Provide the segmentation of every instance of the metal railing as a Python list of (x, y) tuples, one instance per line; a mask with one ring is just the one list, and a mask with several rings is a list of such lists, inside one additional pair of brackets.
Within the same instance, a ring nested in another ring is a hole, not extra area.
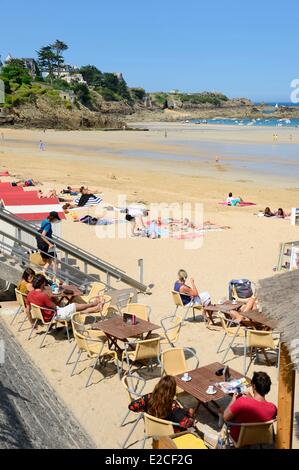
[[(30, 260), (30, 254), (36, 252), (36, 248), (0, 230), (0, 252), (8, 257), (11, 257), (18, 262), (20, 266), (25, 266), (29, 265), (35, 268), (36, 272), (42, 267), (34, 263)], [(79, 269), (69, 265), (47, 253), (47, 256), (58, 266), (56, 270), (49, 267), (46, 274), (50, 277), (55, 275), (56, 277), (59, 271), (59, 278), (67, 284), (71, 283), (84, 290), (93, 282), (99, 281), (99, 279), (91, 275), (87, 275), (81, 272)], [(103, 283), (107, 288), (111, 289), (111, 287)], [(13, 246), (10, 242), (8, 241), (13, 242)], [(42, 255), (43, 252), (39, 251)]]
[[(111, 277), (127, 285), (136, 289), (140, 292), (146, 293), (150, 293), (150, 288), (142, 282), (135, 279), (129, 276), (122, 270), (108, 262), (107, 262), (72, 244), (57, 236), (53, 236), (52, 240), (44, 236), (50, 243), (54, 244), (55, 248), (65, 253), (65, 264), (70, 268), (69, 259), (70, 256), (83, 263), (83, 270), (84, 274), (88, 275), (88, 269), (91, 267), (106, 274), (106, 284), (110, 287), (110, 279)], [(0, 219), (10, 225), (17, 229), (17, 241), (21, 246), (26, 244), (21, 239), (22, 231), (34, 237), (39, 236), (38, 227), (32, 225), (17, 217), (5, 209), (0, 207)]]

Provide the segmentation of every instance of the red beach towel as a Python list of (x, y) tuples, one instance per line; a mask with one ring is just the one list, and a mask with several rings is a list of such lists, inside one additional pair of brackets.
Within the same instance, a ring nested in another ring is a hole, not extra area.
[[(236, 205), (239, 206), (243, 207), (248, 206), (254, 206), (257, 204), (252, 202), (247, 202), (243, 201)], [(226, 201), (222, 201), (217, 204), (219, 204), (223, 205), (230, 206)]]

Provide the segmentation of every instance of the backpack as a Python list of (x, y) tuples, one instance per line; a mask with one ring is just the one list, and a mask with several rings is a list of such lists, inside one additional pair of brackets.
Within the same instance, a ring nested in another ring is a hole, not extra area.
[(233, 287), (235, 288), (237, 296), (242, 299), (246, 299), (252, 297), (253, 293), (252, 287), (251, 285), (251, 281), (247, 279), (239, 279), (235, 280), (231, 280), (229, 283), (229, 300), (233, 300), (234, 298), (233, 291)]

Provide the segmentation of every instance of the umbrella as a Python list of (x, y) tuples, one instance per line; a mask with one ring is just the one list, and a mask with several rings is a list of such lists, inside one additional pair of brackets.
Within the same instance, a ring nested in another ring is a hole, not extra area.
[[(96, 205), (97, 205), (102, 202), (102, 198), (93, 195), (89, 195), (89, 196), (90, 197), (86, 198), (86, 202), (81, 206), (79, 207), (90, 207)], [(74, 200), (74, 202), (77, 206), (78, 205), (80, 200), (82, 196), (79, 197)]]

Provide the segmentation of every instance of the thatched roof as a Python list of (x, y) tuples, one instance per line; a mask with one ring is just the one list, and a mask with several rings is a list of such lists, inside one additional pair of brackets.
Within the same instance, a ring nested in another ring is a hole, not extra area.
[(295, 270), (263, 279), (258, 282), (256, 296), (257, 296), (262, 323), (271, 326), (281, 333), (281, 342), (285, 343), (289, 351), (293, 365), (299, 372), (299, 270)]

